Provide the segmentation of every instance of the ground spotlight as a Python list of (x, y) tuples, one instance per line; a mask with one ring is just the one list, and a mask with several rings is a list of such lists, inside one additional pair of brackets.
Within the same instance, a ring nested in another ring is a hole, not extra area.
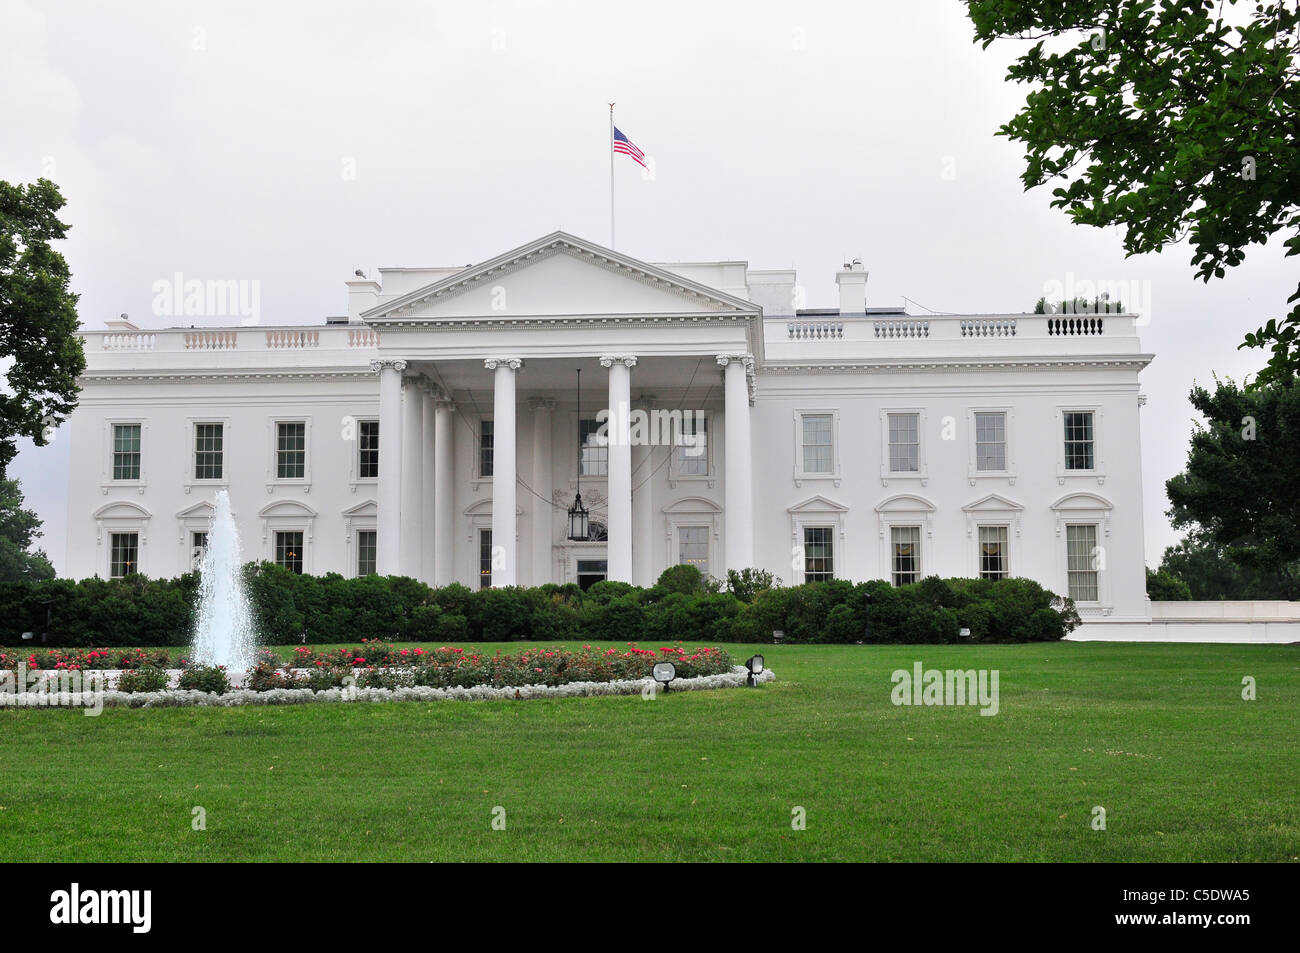
[(661, 684), (665, 692), (670, 691), (670, 684), (676, 677), (676, 668), (674, 663), (667, 661), (657, 662), (653, 667), (652, 674), (655, 681)]
[(756, 686), (757, 682), (756, 677), (761, 674), (764, 670), (765, 661), (763, 655), (753, 655), (746, 661), (745, 666), (749, 673), (747, 680), (747, 685), (751, 687)]

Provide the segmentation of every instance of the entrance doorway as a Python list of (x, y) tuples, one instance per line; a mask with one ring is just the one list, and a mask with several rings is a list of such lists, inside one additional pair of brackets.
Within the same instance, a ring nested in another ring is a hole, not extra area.
[(583, 592), (587, 591), (590, 586), (597, 582), (605, 580), (607, 576), (607, 560), (585, 559), (578, 559), (576, 567), (577, 582)]

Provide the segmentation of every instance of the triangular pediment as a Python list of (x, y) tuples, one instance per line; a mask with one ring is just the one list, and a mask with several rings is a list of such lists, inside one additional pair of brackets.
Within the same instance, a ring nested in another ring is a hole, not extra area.
[(377, 501), (372, 499), (368, 499), (343, 510), (342, 515), (347, 518), (370, 517), (377, 517), (378, 510)]
[(757, 305), (560, 231), (540, 239), (372, 308), (362, 314), (363, 319), (378, 324), (428, 320), (435, 322), (480, 318), (489, 320), (560, 316), (757, 315)]
[(962, 507), (965, 512), (993, 512), (1022, 511), (1024, 506), (998, 494), (993, 493)]
[(788, 508), (787, 512), (793, 515), (809, 514), (844, 513), (848, 511), (848, 507), (821, 495), (815, 495), (810, 498)]

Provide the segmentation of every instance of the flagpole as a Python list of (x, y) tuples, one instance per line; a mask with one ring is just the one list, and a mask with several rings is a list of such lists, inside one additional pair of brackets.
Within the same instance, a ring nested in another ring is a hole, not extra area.
[(610, 103), (609, 140), (608, 145), (610, 165), (610, 249), (615, 248), (615, 207), (614, 184), (614, 103)]

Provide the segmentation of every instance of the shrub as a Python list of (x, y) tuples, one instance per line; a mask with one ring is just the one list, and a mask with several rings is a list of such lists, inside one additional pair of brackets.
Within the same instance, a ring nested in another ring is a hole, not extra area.
[(305, 681), (307, 687), (315, 691), (321, 691), (341, 687), (345, 684), (345, 680), (353, 676), (351, 667), (321, 665), (308, 670)]
[[(614, 581), (599, 582), (584, 592), (574, 584), (475, 590), (456, 584), (434, 589), (407, 577), (305, 576), (265, 562), (247, 564), (244, 570), (262, 645), (392, 639), (427, 642), (608, 640), (619, 641), (694, 639), (770, 643), (776, 630), (790, 643), (907, 643), (957, 640), (960, 627), (970, 628), (972, 642), (1017, 642), (1059, 639), (1080, 623), (1073, 604), (1027, 579), (926, 579), (897, 589), (881, 579), (858, 584), (839, 579), (783, 588), (770, 573), (753, 569), (729, 574), (727, 592), (689, 566), (670, 567), (649, 590)], [(51, 580), (0, 584), (0, 645), (11, 644), (40, 657), (39, 668), (113, 668), (168, 667), (167, 653), (144, 652), (142, 645), (187, 645), (191, 636), (198, 577), (191, 573), (174, 580), (124, 579)], [(48, 640), (64, 650), (32, 649), (19, 638), (23, 631), (46, 631)]]
[(651, 592), (657, 598), (670, 594), (695, 595), (704, 592), (703, 575), (697, 567), (687, 564), (681, 564), (664, 569)]
[(223, 666), (192, 666), (183, 670), (180, 676), (178, 684), (179, 689), (200, 691), (220, 695), (229, 690), (230, 686), (229, 679)]
[(727, 590), (743, 602), (751, 604), (759, 593), (781, 587), (781, 580), (766, 570), (747, 568), (739, 571), (727, 569)]
[(134, 693), (160, 691), (167, 688), (169, 679), (168, 673), (159, 668), (147, 667), (143, 667), (121, 672), (116, 687), (119, 692)]

